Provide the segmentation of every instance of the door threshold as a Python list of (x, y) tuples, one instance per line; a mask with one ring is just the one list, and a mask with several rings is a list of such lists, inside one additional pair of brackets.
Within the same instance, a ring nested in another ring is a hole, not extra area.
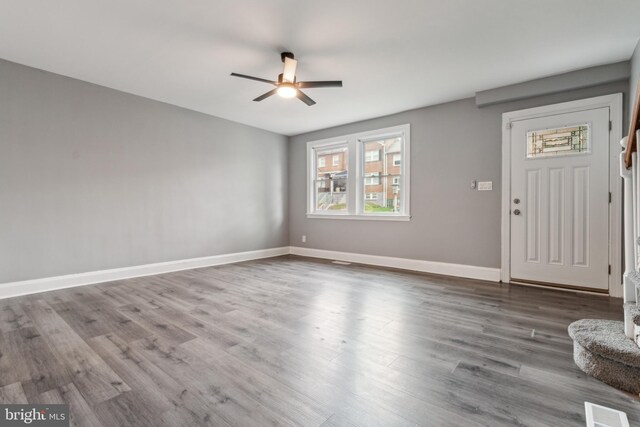
[(567, 292), (575, 292), (594, 295), (606, 296), (610, 295), (608, 289), (596, 289), (588, 288), (577, 286), (557, 284), (551, 283), (526, 280), (514, 278), (511, 279), (509, 283), (519, 285), (555, 290)]

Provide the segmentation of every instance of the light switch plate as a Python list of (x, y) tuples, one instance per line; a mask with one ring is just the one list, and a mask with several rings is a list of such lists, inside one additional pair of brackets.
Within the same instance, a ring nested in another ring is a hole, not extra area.
[(478, 191), (491, 191), (492, 189), (492, 181), (487, 181), (483, 182), (478, 182)]

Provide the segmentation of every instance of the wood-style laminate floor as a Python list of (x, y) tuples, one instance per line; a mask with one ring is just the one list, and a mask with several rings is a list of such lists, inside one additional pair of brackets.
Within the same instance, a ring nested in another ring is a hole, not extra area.
[(305, 258), (284, 257), (192, 270), (39, 294), (0, 301), (0, 401), (6, 403), (70, 403), (74, 426), (293, 425), (318, 426), (497, 426), (506, 425), (584, 426), (584, 400), (626, 411), (633, 426), (640, 423), (640, 400), (585, 376), (572, 362), (572, 344), (565, 330), (571, 321), (586, 317), (621, 319), (621, 302), (609, 298), (418, 274), (355, 265), (345, 266)]

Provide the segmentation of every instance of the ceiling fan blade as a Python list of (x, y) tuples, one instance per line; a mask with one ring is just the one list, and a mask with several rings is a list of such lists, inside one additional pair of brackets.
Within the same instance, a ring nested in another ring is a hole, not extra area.
[(298, 98), (306, 104), (306, 105), (311, 106), (317, 103), (301, 91), (297, 89), (296, 93), (296, 97)]
[(297, 60), (287, 57), (285, 57), (284, 63), (283, 80), (292, 83), (295, 81), (295, 76), (297, 65)]
[(309, 81), (305, 82), (299, 82), (295, 84), (299, 88), (310, 88), (333, 87), (342, 87), (342, 81)]
[(277, 90), (277, 88), (276, 88), (254, 99), (253, 101), (258, 102), (259, 102), (275, 94), (276, 94)]
[(251, 76), (236, 73), (232, 73), (229, 75), (236, 77), (238, 77), (248, 79), (262, 82), (267, 83), (274, 85), (278, 84), (274, 81), (269, 80)]

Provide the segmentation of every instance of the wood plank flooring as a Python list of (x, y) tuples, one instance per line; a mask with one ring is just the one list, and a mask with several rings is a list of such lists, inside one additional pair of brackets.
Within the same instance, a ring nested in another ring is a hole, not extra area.
[(267, 425), (308, 426), (512, 426), (584, 426), (584, 400), (626, 411), (632, 425), (640, 425), (640, 400), (584, 375), (572, 362), (572, 343), (565, 330), (571, 321), (584, 317), (622, 319), (621, 301), (608, 298), (405, 272), (289, 256), (140, 278), (27, 296), (0, 301), (0, 403), (70, 403), (73, 426), (263, 426)]

